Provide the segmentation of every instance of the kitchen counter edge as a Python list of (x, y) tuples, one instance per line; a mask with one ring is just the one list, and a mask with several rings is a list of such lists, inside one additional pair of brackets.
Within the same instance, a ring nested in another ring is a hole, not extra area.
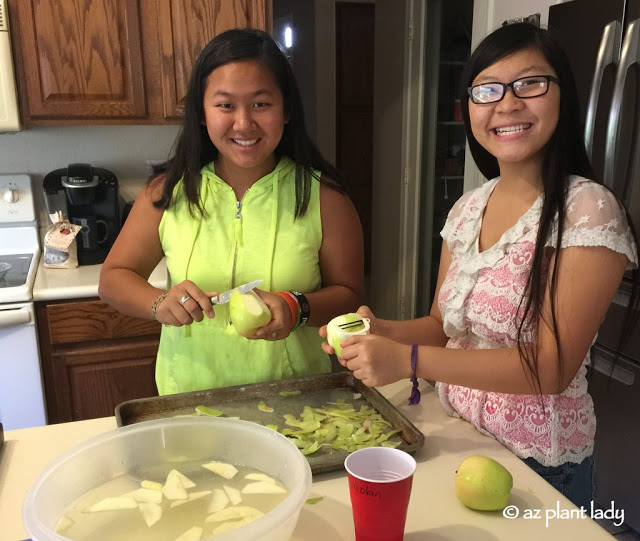
[[(97, 297), (99, 278), (102, 265), (88, 265), (70, 269), (53, 269), (44, 267), (43, 258), (41, 254), (33, 286), (33, 302)], [(152, 286), (165, 290), (168, 280), (166, 262), (164, 257), (151, 274), (148, 280)]]

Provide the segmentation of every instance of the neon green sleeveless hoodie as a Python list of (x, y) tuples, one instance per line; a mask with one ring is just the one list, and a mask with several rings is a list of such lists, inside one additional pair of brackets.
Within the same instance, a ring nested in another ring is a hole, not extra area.
[[(313, 292), (321, 287), (319, 252), (322, 240), (319, 194), (319, 182), (312, 182), (310, 202), (306, 214), (294, 221), (295, 201), (295, 163), (284, 156), (272, 172), (259, 180), (245, 192), (242, 201), (238, 202), (231, 187), (215, 174), (213, 162), (202, 169), (201, 197), (206, 213), (205, 217), (190, 215), (182, 183), (178, 183), (174, 192), (175, 203), (164, 212), (158, 229), (168, 268), (170, 287), (188, 278), (204, 291), (222, 292), (249, 281), (263, 279), (260, 289), (268, 291), (290, 291)], [(228, 304), (214, 306), (216, 317), (181, 327), (163, 327), (156, 364), (156, 382), (161, 395), (329, 372), (331, 367), (329, 358), (321, 349), (322, 339), (313, 327), (301, 327), (280, 341), (250, 340), (238, 335), (230, 321)]]

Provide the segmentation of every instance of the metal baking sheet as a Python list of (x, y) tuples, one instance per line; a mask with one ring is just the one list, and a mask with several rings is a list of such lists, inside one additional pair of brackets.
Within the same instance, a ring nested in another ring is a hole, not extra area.
[[(364, 385), (348, 371), (223, 388), (125, 401), (116, 407), (115, 414), (119, 427), (150, 420), (194, 413), (195, 407), (199, 405), (207, 406), (224, 412), (225, 417), (236, 417), (264, 425), (273, 423), (285, 428), (283, 414), (301, 415), (304, 406), (319, 407), (342, 398), (357, 409), (366, 404), (379, 413), (396, 429), (401, 431), (397, 434), (404, 441), (397, 447), (411, 454), (424, 445), (424, 436), (406, 417), (375, 389)], [(313, 474), (322, 473), (342, 469), (348, 452), (324, 447), (307, 457)], [(274, 409), (273, 413), (260, 411), (256, 405), (262, 400)], [(302, 391), (298, 396), (282, 397), (280, 391)]]

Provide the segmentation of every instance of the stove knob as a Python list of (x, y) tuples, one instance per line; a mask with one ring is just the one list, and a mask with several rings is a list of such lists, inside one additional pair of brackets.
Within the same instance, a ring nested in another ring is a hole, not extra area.
[(11, 204), (11, 203), (15, 203), (18, 201), (19, 197), (18, 190), (14, 189), (8, 189), (4, 192), (3, 197), (4, 201)]

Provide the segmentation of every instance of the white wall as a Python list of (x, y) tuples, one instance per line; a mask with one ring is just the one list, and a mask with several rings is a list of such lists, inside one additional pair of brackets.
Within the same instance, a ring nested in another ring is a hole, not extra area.
[(548, 21), (548, 9), (550, 5), (558, 4), (567, 0), (489, 0), (488, 5), (489, 12), (488, 13), (489, 32), (496, 29), (501, 26), (503, 21), (509, 19), (523, 17), (537, 13), (541, 13), (541, 27), (546, 28)]
[(122, 196), (130, 201), (147, 177), (146, 160), (162, 160), (167, 158), (178, 131), (178, 126), (53, 126), (28, 129), (13, 133), (0, 133), (0, 174), (26, 173), (31, 175), (37, 209), (41, 225), (45, 225), (44, 200), (41, 189), (42, 180), (47, 173), (55, 169), (66, 167), (69, 163), (84, 162), (113, 171), (120, 182)]
[(406, 15), (406, 0), (395, 0), (391, 2), (382, 1), (376, 4), (375, 25), (374, 118), (372, 219), (372, 244), (371, 283), (369, 293), (369, 301), (377, 317), (397, 319), (399, 315), (398, 289), (400, 268), (399, 251), (401, 215), (401, 188), (403, 156), (403, 112), (406, 96), (404, 86)]

